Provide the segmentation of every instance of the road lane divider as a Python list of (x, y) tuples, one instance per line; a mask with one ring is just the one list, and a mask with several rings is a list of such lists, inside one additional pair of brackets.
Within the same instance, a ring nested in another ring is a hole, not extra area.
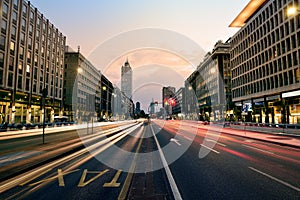
[(200, 144), (201, 146), (206, 148), (207, 149), (208, 149), (213, 152), (217, 154), (221, 153), (217, 151), (212, 148), (209, 147), (203, 144)]
[(227, 145), (211, 139), (205, 139), (206, 141), (211, 142), (212, 142), (221, 146), (226, 147)]
[(274, 154), (274, 153), (266, 150), (260, 149), (256, 147), (253, 147), (248, 145), (242, 144), (242, 146), (253, 149), (259, 151), (270, 154)]
[(279, 183), (299, 192), (300, 192), (300, 188), (299, 188), (288, 183), (279, 179), (268, 174), (259, 170), (249, 166), (249, 170), (250, 169), (260, 174), (273, 180)]
[(172, 174), (165, 157), (162, 150), (155, 133), (153, 129), (151, 124), (150, 123), (150, 128), (152, 133), (158, 149), (160, 156), (162, 162), (166, 173), (167, 175), (168, 180), (175, 200), (182, 200), (182, 198), (178, 188)]

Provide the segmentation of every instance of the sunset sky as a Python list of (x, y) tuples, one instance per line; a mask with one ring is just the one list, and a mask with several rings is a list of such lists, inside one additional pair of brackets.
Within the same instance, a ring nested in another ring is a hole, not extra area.
[(99, 0), (34, 0), (29, 1), (67, 37), (67, 44), (76, 51), (79, 44), (81, 53), (106, 75), (115, 85), (120, 85), (120, 67), (128, 59), (133, 69), (134, 78), (133, 89), (133, 100), (141, 102), (145, 110), (152, 98), (160, 101), (162, 87), (170, 85), (178, 88), (183, 86), (183, 82), (202, 60), (205, 53), (212, 50), (215, 43), (219, 40), (225, 41), (239, 30), (227, 27), (250, 0), (231, 0), (227, 1), (221, 0), (153, 0), (149, 1), (143, 0), (129, 0), (125, 1), (111, 0), (107, 1)]

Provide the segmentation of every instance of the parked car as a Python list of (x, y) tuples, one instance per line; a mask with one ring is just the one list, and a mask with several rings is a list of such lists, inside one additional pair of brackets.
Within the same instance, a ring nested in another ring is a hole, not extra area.
[(2, 123), (4, 124), (0, 124), (0, 131), (7, 131), (8, 125), (8, 123), (6, 122)]
[(32, 123), (27, 123), (23, 125), (26, 129), (33, 129), (38, 127), (38, 124)]
[(23, 124), (19, 123), (11, 123), (13, 124), (8, 124), (7, 127), (9, 130), (22, 130), (24, 126)]

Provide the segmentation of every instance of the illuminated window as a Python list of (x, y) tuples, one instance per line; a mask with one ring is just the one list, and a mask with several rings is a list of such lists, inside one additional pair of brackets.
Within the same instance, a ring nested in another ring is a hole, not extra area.
[(10, 44), (10, 49), (11, 53), (14, 53), (15, 48), (15, 44), (16, 43), (12, 42)]

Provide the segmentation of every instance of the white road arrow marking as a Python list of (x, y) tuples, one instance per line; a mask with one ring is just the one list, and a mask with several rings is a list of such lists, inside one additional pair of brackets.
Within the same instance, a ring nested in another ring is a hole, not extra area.
[(180, 141), (174, 138), (172, 138), (171, 137), (170, 142), (174, 142), (178, 145), (180, 146), (182, 145), (178, 142)]

